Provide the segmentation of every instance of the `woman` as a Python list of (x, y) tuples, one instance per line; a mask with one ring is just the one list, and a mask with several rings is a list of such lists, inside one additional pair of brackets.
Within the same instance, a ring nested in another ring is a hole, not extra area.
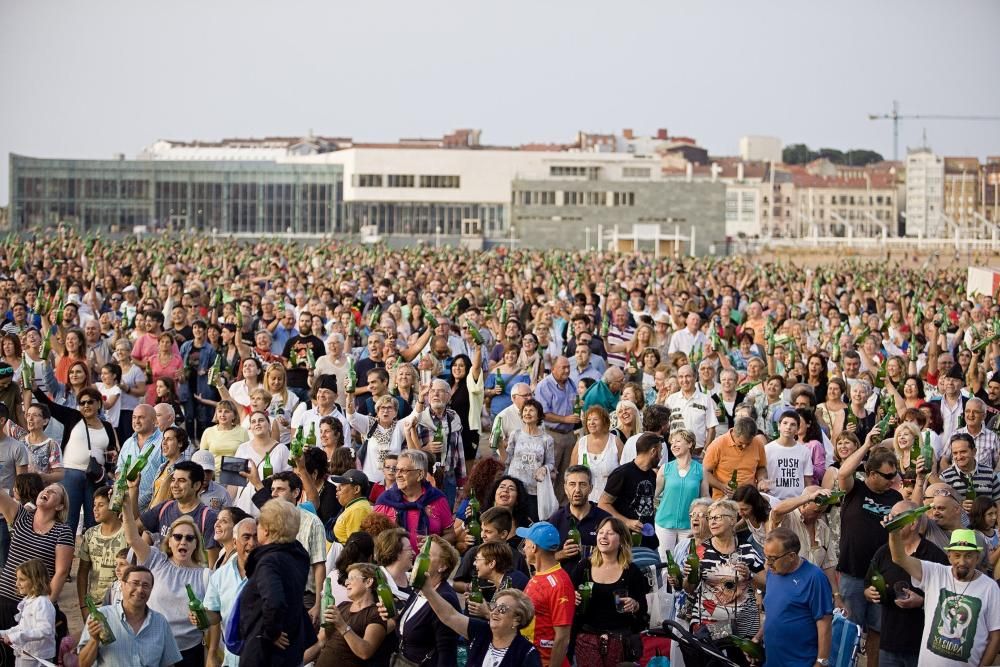
[(473, 358), (463, 354), (456, 355), (451, 365), (451, 396), (448, 405), (459, 415), (462, 425), (462, 437), (466, 461), (474, 461), (478, 451), (482, 410), (485, 399), (481, 363), (482, 348), (473, 344)]
[(487, 502), (481, 508), (485, 511), (495, 506), (505, 507), (511, 511), (513, 516), (513, 524), (510, 532), (513, 536), (518, 526), (528, 526), (532, 524), (528, 508), (527, 492), (523, 484), (519, 479), (505, 474), (494, 481), (487, 494)]
[(384, 475), (382, 471), (387, 453), (398, 454), (402, 451), (404, 444), (403, 424), (397, 418), (398, 405), (396, 399), (389, 395), (384, 395), (375, 400), (375, 416), (364, 415), (356, 411), (352, 393), (346, 403), (346, 414), (351, 427), (360, 436), (362, 444), (358, 451), (357, 456), (362, 468), (371, 483), (380, 483), (384, 481)]
[[(459, 604), (457, 594), (448, 582), (448, 577), (458, 564), (459, 557), (455, 548), (440, 536), (432, 535), (427, 538), (432, 541), (429, 552), (430, 564), (424, 587), (413, 596), (401, 610), (397, 610), (397, 618), (387, 620), (388, 632), (399, 631), (399, 655), (424, 667), (454, 667), (457, 663), (457, 638), (454, 630), (442, 622), (429, 603), (428, 591), (436, 593), (444, 607), (450, 607), (458, 614)], [(387, 619), (384, 607), (379, 603), (378, 608), (383, 620)], [(481, 664), (472, 662), (470, 654), (468, 665)]]
[(272, 397), (270, 393), (262, 385), (249, 392), (250, 403), (248, 407), (249, 411), (244, 417), (240, 425), (245, 429), (249, 429), (249, 419), (250, 413), (257, 411), (266, 412), (271, 419), (270, 426), (271, 434), (275, 441), (280, 441), (281, 428), (271, 409)]
[(646, 405), (645, 397), (645, 393), (641, 384), (637, 382), (626, 382), (623, 386), (621, 396), (621, 400), (626, 400), (632, 402), (635, 406), (639, 414), (639, 432), (641, 432), (641, 415)]
[(300, 522), (299, 510), (289, 502), (279, 499), (271, 499), (260, 511), (257, 526), (258, 546), (250, 553), (245, 568), (247, 579), (239, 599), (239, 629), (244, 641), (240, 662), (241, 667), (297, 667), (301, 665), (306, 648), (315, 643), (316, 635), (303, 603), (303, 594), (311, 569), (309, 555), (296, 538)]
[(763, 555), (763, 547), (767, 530), (767, 522), (769, 518), (772, 505), (776, 503), (776, 499), (761, 493), (753, 484), (745, 484), (738, 487), (734, 493), (732, 499), (737, 505), (739, 520), (739, 530), (749, 532), (748, 539), (759, 554)]
[(577, 631), (575, 652), (577, 664), (616, 667), (620, 662), (638, 659), (641, 655), (641, 643), (637, 651), (630, 639), (648, 626), (647, 597), (650, 587), (645, 575), (632, 561), (631, 534), (622, 521), (614, 517), (607, 517), (598, 524), (596, 548), (589, 560), (582, 560), (571, 575), (576, 588), (585, 582), (592, 582), (591, 597), (585, 609), (578, 609), (574, 621), (574, 627)]
[(508, 588), (522, 590), (528, 582), (528, 577), (514, 567), (514, 551), (506, 541), (489, 541), (483, 543), (477, 551), (473, 560), (473, 579), (477, 582), (483, 597), (483, 603), (471, 601), (468, 594), (464, 595), (468, 615), (483, 618), (489, 618), (489, 603), (493, 601), (498, 591)]
[[(690, 584), (686, 576), (684, 586), (686, 593), (697, 599), (693, 621), (704, 624), (727, 623), (731, 633), (746, 639), (752, 639), (760, 629), (760, 615), (753, 585), (752, 576), (763, 569), (763, 560), (751, 542), (740, 537), (735, 531), (740, 510), (733, 500), (717, 500), (709, 507), (708, 522), (711, 537), (696, 547), (700, 561), (700, 580), (696, 588)], [(685, 561), (683, 568), (685, 575), (691, 570)], [(754, 488), (748, 485), (740, 488)]]
[(405, 529), (398, 527), (385, 530), (376, 536), (374, 546), (374, 560), (381, 567), (395, 598), (404, 602), (409, 599), (410, 593), (408, 573), (412, 567), (415, 554), (408, 538), (408, 534)]
[[(326, 339), (326, 354), (318, 357), (313, 374), (313, 378), (317, 378), (322, 375), (334, 375), (337, 379), (337, 385), (343, 387), (348, 368), (348, 360), (345, 354), (345, 344), (343, 334), (335, 332)], [(346, 407), (345, 400), (346, 394), (339, 392), (336, 402), (342, 409)]]
[[(343, 449), (344, 436), (343, 433), (343, 426), (339, 419), (331, 416), (327, 416), (320, 419), (318, 430), (320, 446), (326, 454), (328, 460), (332, 465), (337, 455), (338, 450)], [(330, 474), (341, 474), (335, 472)]]
[(63, 424), (63, 433), (61, 445), (64, 471), (62, 486), (66, 488), (69, 499), (68, 504), (69, 512), (68, 523), (75, 536), (82, 507), (84, 516), (84, 527), (89, 528), (95, 524), (93, 513), (93, 493), (97, 486), (97, 481), (88, 477), (87, 471), (92, 458), (103, 469), (106, 463), (108, 450), (115, 451), (119, 448), (115, 433), (110, 424), (99, 417), (101, 395), (95, 388), (87, 386), (80, 390), (76, 398), (77, 409), (62, 406), (50, 400), (44, 392), (36, 389), (33, 394), (38, 401), (46, 405), (53, 416)]
[(384, 664), (385, 660), (379, 660), (378, 655), (386, 636), (386, 623), (381, 618), (376, 607), (376, 567), (368, 563), (356, 563), (349, 567), (345, 582), (347, 599), (326, 610), (323, 621), (325, 627), (320, 631), (317, 643), (305, 652), (303, 662), (315, 660), (315, 667), (361, 667), (374, 664)]
[[(405, 364), (398, 364), (394, 372), (395, 383), (393, 393), (401, 402), (399, 418), (402, 419), (408, 416), (412, 411), (412, 405), (417, 400), (418, 394), (417, 386), (418, 380), (417, 370), (409, 363)], [(480, 401), (484, 400), (483, 399), (480, 391)], [(482, 403), (480, 403), (480, 411), (481, 413)]]
[(661, 355), (658, 349), (654, 347), (648, 347), (641, 353), (641, 377), (640, 381), (643, 388), (647, 403), (651, 403), (655, 397), (655, 373), (661, 362)]
[(529, 383), (533, 390), (537, 385), (545, 376), (545, 367), (544, 360), (539, 345), (539, 341), (536, 335), (532, 331), (524, 334), (521, 341), (521, 348), (516, 365), (523, 370), (529, 378)]
[(806, 373), (805, 382), (813, 388), (813, 395), (817, 397), (826, 397), (829, 380), (828, 373), (828, 366), (826, 358), (822, 355), (817, 353), (813, 353), (808, 356), (806, 367)]
[(522, 406), (521, 411), (522, 428), (514, 430), (508, 438), (506, 452), (506, 474), (520, 480), (525, 488), (529, 516), (534, 521), (538, 521), (538, 485), (548, 476), (553, 481), (557, 473), (555, 464), (554, 439), (543, 429), (544, 410), (540, 402), (533, 398), (528, 398)]
[(164, 461), (159, 470), (155, 472), (155, 478), (153, 484), (153, 494), (149, 507), (154, 507), (160, 503), (172, 499), (171, 480), (175, 465), (185, 459), (185, 453), (189, 444), (186, 432), (181, 427), (171, 426), (163, 431), (161, 447)]
[(234, 527), (249, 516), (238, 507), (223, 507), (218, 513), (214, 527), (214, 532), (213, 536), (220, 549), (219, 556), (211, 566), (212, 571), (219, 569), (235, 554), (236, 545), (234, 535)]
[[(73, 328), (66, 331), (63, 342), (61, 344), (57, 335), (51, 336), (52, 347), (58, 356), (54, 369), (55, 376), (61, 384), (68, 384), (68, 371), (73, 362), (82, 362), (86, 365), (86, 346), (84, 332), (79, 329)], [(88, 373), (87, 380), (88, 384), (90, 377)]]
[(584, 418), (587, 434), (578, 440), (572, 451), (570, 459), (571, 463), (589, 466), (593, 476), (593, 488), (588, 498), (593, 502), (599, 502), (605, 488), (608, 476), (619, 466), (623, 443), (615, 436), (609, 432), (610, 420), (607, 412), (601, 406), (593, 406), (586, 411)]
[(837, 377), (828, 379), (825, 401), (817, 406), (816, 413), (819, 419), (826, 427), (831, 441), (835, 441), (846, 425), (847, 415), (846, 410), (848, 405), (842, 400), (847, 394), (847, 386), (843, 379)]
[(218, 473), (221, 469), (222, 456), (234, 456), (239, 445), (248, 440), (248, 433), (238, 422), (238, 408), (233, 401), (224, 399), (218, 402), (215, 410), (214, 425), (206, 429), (202, 434), (200, 442), (200, 449), (207, 450), (211, 452), (215, 458), (215, 469)]
[[(906, 409), (919, 409), (920, 405), (925, 401), (924, 384), (922, 380), (916, 375), (907, 376), (903, 384), (902, 397)], [(897, 404), (897, 412), (899, 406)]]
[(146, 394), (146, 376), (144, 370), (134, 363), (131, 354), (131, 347), (126, 339), (119, 339), (114, 345), (114, 357), (121, 369), (121, 380), (119, 386), (121, 390), (118, 433), (119, 442), (124, 442), (133, 434), (132, 421), (132, 415), (135, 408)]
[[(238, 347), (235, 343), (236, 335), (236, 325), (228, 322), (219, 325), (219, 337), (217, 341), (211, 341), (212, 326), (208, 328), (209, 341), (222, 357), (220, 379), (226, 386), (230, 386), (242, 372), (244, 380), (246, 377), (246, 370), (241, 362)], [(264, 371), (258, 361), (257, 368), (257, 374), (254, 379), (254, 388)]]
[(489, 619), (485, 621), (461, 614), (450, 600), (440, 594), (429, 577), (421, 593), (439, 621), (450, 629), (468, 640), (467, 665), (490, 665), (494, 667), (541, 667), (540, 656), (535, 646), (520, 632), (534, 623), (534, 609), (530, 599), (521, 591), (510, 589), (501, 590), (489, 606)]
[(38, 473), (45, 484), (62, 482), (65, 472), (62, 462), (62, 452), (59, 444), (44, 432), (48, 424), (50, 416), (49, 410), (44, 404), (34, 403), (26, 411), (26, 422), (28, 430), (23, 440), (28, 450), (29, 457), (28, 466), (28, 471)]
[[(708, 511), (712, 501), (710, 497), (700, 497), (691, 502), (688, 512), (691, 527), (690, 534), (686, 537), (679, 539), (673, 550), (673, 556), (676, 562), (682, 563), (687, 557), (692, 541), (697, 545), (709, 539), (711, 535), (708, 524)], [(681, 583), (670, 578), (670, 585), (675, 591), (679, 590)]]
[[(269, 417), (265, 411), (255, 411), (250, 416), (250, 440), (238, 446), (235, 457), (249, 460), (249, 465), (256, 467), (260, 479), (265, 480), (264, 467), (271, 467), (272, 474), (291, 469), (288, 462), (289, 452), (288, 448), (276, 442), (271, 433)], [(229, 492), (235, 504), (253, 517), (259, 516), (259, 511), (252, 501), (255, 490), (251, 483), (241, 487), (230, 487)], [(248, 473), (241, 474), (249, 477)]]
[(276, 416), (273, 421), (279, 425), (280, 431), (278, 441), (286, 445), (290, 442), (291, 437), (290, 428), (290, 418), (300, 401), (296, 395), (288, 390), (287, 383), (287, 371), (281, 363), (274, 363), (268, 366), (264, 376), (264, 386), (271, 396), (270, 413)]
[(172, 334), (164, 332), (157, 339), (157, 353), (150, 358), (148, 367), (152, 381), (151, 386), (147, 389), (146, 402), (152, 405), (160, 402), (156, 389), (157, 379), (168, 378), (173, 382), (177, 381), (183, 367), (183, 360), (180, 355), (175, 349), (176, 345)]
[(815, 411), (811, 408), (799, 408), (795, 410), (799, 416), (799, 430), (797, 436), (798, 442), (806, 446), (812, 452), (813, 480), (822, 480), (826, 466), (826, 451), (823, 441), (823, 435), (816, 417)]
[(398, 457), (395, 487), (387, 489), (379, 498), (373, 510), (386, 515), (408, 531), (412, 547), (416, 549), (421, 537), (428, 535), (445, 535), (453, 541), (452, 517), (449, 505), (443, 493), (432, 486), (426, 479), (428, 464), (427, 454), (419, 450), (405, 449)]
[(23, 361), (23, 352), (20, 339), (15, 333), (7, 333), (0, 336), (0, 349), (2, 360), (8, 364), (14, 369), (13, 380), (14, 383), (19, 382), (21, 373), (21, 365)]
[(641, 414), (636, 404), (630, 400), (624, 399), (619, 401), (612, 418), (613, 423), (610, 433), (618, 438), (620, 442), (625, 443), (632, 437), (642, 432), (641, 419)]
[(374, 555), (374, 540), (371, 534), (360, 530), (350, 535), (343, 545), (336, 542), (327, 555), (326, 565), (327, 577), (331, 585), (331, 591), (336, 599), (343, 599), (347, 593), (345, 586), (349, 568), (354, 564), (372, 562)]
[[(700, 461), (694, 460), (692, 454), (696, 441), (694, 434), (687, 429), (677, 429), (670, 434), (670, 450), (674, 458), (658, 470), (657, 478), (656, 497), (661, 499), (656, 511), (654, 523), (659, 543), (659, 550), (662, 562), (666, 562), (666, 553), (673, 550), (677, 543), (691, 532), (689, 509), (695, 499), (709, 494), (708, 484)], [(664, 489), (670, 489), (669, 493), (663, 494)]]
[(490, 418), (495, 420), (500, 412), (512, 404), (511, 391), (514, 385), (520, 383), (530, 384), (530, 377), (526, 374), (517, 365), (519, 350), (518, 346), (512, 343), (508, 343), (504, 345), (501, 362), (492, 372), (488, 373), (484, 383), (484, 394), (489, 402)]
[(834, 441), (834, 462), (825, 472), (823, 477), (822, 484), (823, 488), (834, 490), (839, 490), (839, 469), (843, 462), (860, 447), (860, 442), (855, 434), (845, 431), (837, 436)]
[[(921, 457), (920, 444), (920, 432), (917, 426), (910, 422), (904, 422), (898, 425), (892, 438), (892, 448), (895, 454), (904, 489), (912, 489), (916, 481), (916, 476), (918, 471), (916, 461)], [(905, 499), (909, 494), (905, 491), (901, 491)]]
[(251, 357), (243, 361), (242, 368), (243, 379), (232, 383), (228, 388), (221, 377), (216, 386), (222, 398), (231, 400), (241, 407), (244, 415), (252, 411), (250, 407), (251, 401), (251, 392), (263, 386), (261, 382), (263, 369), (261, 363), (255, 358)]
[(876, 422), (876, 415), (867, 411), (866, 407), (871, 391), (870, 385), (866, 382), (860, 381), (852, 385), (850, 389), (850, 403), (847, 408), (846, 424), (844, 430), (852, 432), (858, 437), (859, 441), (864, 442)]
[[(67, 379), (65, 384), (61, 383), (52, 372), (51, 366), (47, 367), (47, 373), (46, 384), (54, 400), (61, 405), (71, 408), (77, 407), (77, 395), (79, 391), (86, 387), (90, 386), (89, 375), (89, 368), (85, 361), (75, 360), (68, 364), (66, 371)], [(57, 421), (62, 422), (57, 416)]]
[[(42, 560), (50, 580), (50, 599), (57, 604), (71, 567), (75, 543), (75, 534), (66, 523), (68, 496), (60, 484), (50, 484), (36, 497), (33, 510), (24, 506), (5, 493), (0, 492), (0, 513), (6, 521), (10, 531), (8, 556), (0, 577), (0, 629), (7, 629), (14, 626), (19, 603), (22, 597), (17, 591), (16, 580), (16, 569), (25, 562), (36, 558)], [(0, 658), (7, 665), (14, 665), (13, 655), (8, 646), (3, 646)]]
[[(204, 663), (203, 633), (190, 623), (188, 616), (188, 599), (185, 586), (190, 585), (198, 599), (203, 599), (206, 591), (209, 573), (204, 564), (206, 559), (203, 538), (193, 519), (187, 515), (181, 516), (172, 523), (158, 549), (151, 547), (139, 534), (137, 518), (133, 514), (132, 503), (124, 502), (122, 513), (125, 537), (139, 564), (149, 568), (157, 584), (149, 595), (148, 606), (163, 615), (168, 622), (182, 656), (182, 662), (176, 664), (185, 667), (201, 667)], [(129, 483), (130, 488), (138, 488), (138, 480)]]

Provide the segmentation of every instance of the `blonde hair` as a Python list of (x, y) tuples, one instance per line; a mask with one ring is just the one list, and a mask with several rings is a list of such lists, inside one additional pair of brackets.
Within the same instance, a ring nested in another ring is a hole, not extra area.
[(46, 596), (50, 595), (50, 578), (43, 562), (38, 559), (29, 559), (16, 567), (16, 572), (21, 573), (29, 582), (30, 589), (24, 597), (33, 597)]
[(281, 390), (277, 393), (272, 395), (272, 400), (274, 396), (280, 397), (282, 408), (286, 405), (288, 401), (287, 371), (280, 363), (272, 363), (267, 369), (264, 374), (264, 386), (267, 387), (269, 379), (273, 374), (281, 377)]
[(168, 558), (172, 558), (173, 554), (170, 545), (171, 536), (176, 527), (183, 525), (187, 525), (193, 530), (196, 540), (196, 547), (192, 553), (192, 562), (200, 565), (203, 561), (207, 563), (207, 556), (204, 550), (204, 540), (202, 534), (194, 520), (190, 515), (182, 515), (172, 522), (164, 538), (160, 543), (161, 552), (165, 554)]
[(290, 543), (296, 540), (301, 520), (299, 510), (289, 502), (279, 498), (272, 498), (262, 508), (257, 521), (259, 527), (263, 528), (268, 534), (272, 543)]
[(428, 537), (434, 545), (438, 547), (441, 553), (442, 564), (445, 566), (446, 570), (442, 576), (442, 579), (447, 579), (455, 569), (459, 563), (460, 557), (455, 547), (448, 542), (442, 537), (438, 535), (430, 535)]
[(892, 439), (891, 447), (898, 461), (902, 462), (902, 450), (899, 446), (898, 442), (899, 436), (903, 431), (909, 431), (912, 437), (910, 446), (911, 461), (915, 462), (916, 458), (920, 456), (919, 452), (920, 440), (920, 430), (916, 425), (910, 422), (902, 422), (897, 427)]
[[(598, 533), (606, 524), (610, 523), (614, 531), (619, 537), (619, 543), (617, 561), (622, 568), (625, 569), (632, 560), (631, 533), (622, 521), (616, 517), (608, 516), (600, 522), (597, 529)], [(602, 555), (596, 547), (593, 551), (590, 561), (592, 567), (600, 567), (605, 563)]]

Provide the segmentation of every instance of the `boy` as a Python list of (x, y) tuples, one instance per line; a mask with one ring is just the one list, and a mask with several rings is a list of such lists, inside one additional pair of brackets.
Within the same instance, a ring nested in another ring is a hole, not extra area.
[[(481, 516), (481, 536), (483, 542), (507, 542), (511, 545), (514, 559), (513, 565), (506, 574), (510, 575), (513, 587), (522, 590), (528, 581), (527, 568), (522, 554), (508, 539), (512, 538), (519, 541), (512, 533), (513, 523), (513, 517), (511, 512), (508, 508), (500, 507), (493, 507), (483, 512)], [(467, 592), (470, 584), (477, 571), (474, 561), (481, 545), (476, 545), (466, 551), (455, 573), (453, 586), (457, 592)]]
[(93, 511), (97, 524), (84, 532), (78, 550), (79, 564), (76, 582), (79, 602), (81, 609), (85, 608), (84, 599), (89, 594), (95, 600), (102, 599), (111, 585), (116, 581), (116, 554), (127, 547), (121, 519), (117, 513), (111, 511), (111, 487), (103, 487), (94, 492)]
[(780, 415), (778, 421), (779, 437), (766, 445), (765, 450), (767, 461), (767, 472), (770, 483), (770, 489), (761, 489), (782, 500), (800, 496), (806, 486), (813, 484), (812, 452), (809, 447), (797, 441), (800, 424), (800, 416), (792, 409), (786, 409)]
[(124, 548), (115, 554), (115, 564), (114, 568), (115, 576), (115, 580), (107, 590), (103, 599), (100, 605), (115, 605), (122, 601), (123, 596), (122, 591), (122, 584), (124, 580), (125, 573), (132, 564), (128, 559), (129, 548)]

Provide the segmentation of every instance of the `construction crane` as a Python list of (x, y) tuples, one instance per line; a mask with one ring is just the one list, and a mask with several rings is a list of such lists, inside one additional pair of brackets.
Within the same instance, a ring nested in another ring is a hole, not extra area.
[(921, 119), (938, 120), (983, 121), (1000, 121), (1000, 116), (982, 115), (928, 115), (924, 114), (902, 115), (899, 112), (899, 102), (893, 99), (891, 114), (868, 114), (869, 120), (893, 120), (893, 161), (898, 160), (899, 124), (901, 120)]

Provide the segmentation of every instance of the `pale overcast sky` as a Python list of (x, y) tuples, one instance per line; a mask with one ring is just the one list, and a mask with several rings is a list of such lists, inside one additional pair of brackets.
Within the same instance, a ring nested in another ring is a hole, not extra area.
[[(376, 140), (439, 135), (458, 127), (482, 128), (484, 144), (571, 141), (576, 131), (618, 132), (627, 126), (644, 135), (664, 126), (673, 134), (694, 137), (714, 155), (735, 154), (742, 134), (767, 134), (814, 147), (871, 148), (891, 157), (892, 123), (868, 121), (868, 112), (888, 112), (897, 98), (904, 114), (1000, 114), (1000, 39), (1000, 1), (842, 0), (835, 2), (593, 1), (589, 0), (477, 2), (177, 0), (150, 2), (0, 0), (0, 205), (8, 202), (9, 152), (41, 157), (106, 158), (119, 152), (131, 157), (156, 138), (216, 140), (222, 137), (321, 134)], [(1000, 155), (1000, 123), (912, 120), (901, 124), (900, 147), (919, 145), (925, 127), (931, 148), (944, 155)]]

